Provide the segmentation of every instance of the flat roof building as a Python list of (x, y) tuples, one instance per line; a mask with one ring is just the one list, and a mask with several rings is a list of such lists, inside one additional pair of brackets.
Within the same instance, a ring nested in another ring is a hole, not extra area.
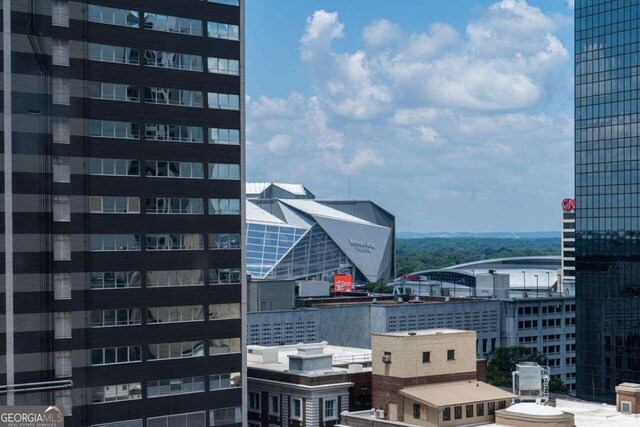
[(322, 342), (317, 343), (282, 346), (248, 346), (247, 360), (249, 403), (249, 425), (266, 427), (273, 426), (331, 426), (337, 423), (339, 415), (342, 411), (371, 408), (371, 350), (336, 346)]
[(398, 333), (372, 334), (372, 374), (373, 408), (368, 411), (341, 413), (341, 424), (360, 427), (382, 425), (453, 426), (488, 423), (494, 421), (496, 409), (508, 408), (516, 395), (485, 383), (486, 369), (485, 361), (477, 360), (475, 355), (476, 335), (473, 331), (449, 329), (433, 329)]

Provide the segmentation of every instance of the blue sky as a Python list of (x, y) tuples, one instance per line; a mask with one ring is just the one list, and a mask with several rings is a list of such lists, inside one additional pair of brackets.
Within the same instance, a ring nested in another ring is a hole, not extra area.
[(349, 178), (352, 198), (372, 199), (395, 214), (400, 231), (526, 231), (560, 229), (560, 200), (573, 193), (572, 7), (561, 0), (532, 1), (518, 0), (484, 1), (460, 0), (247, 0), (247, 171), (249, 180), (304, 183), (320, 198), (347, 198)]

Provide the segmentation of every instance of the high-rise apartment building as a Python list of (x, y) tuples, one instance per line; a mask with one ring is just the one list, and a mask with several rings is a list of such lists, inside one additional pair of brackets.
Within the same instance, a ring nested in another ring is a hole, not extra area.
[(577, 395), (582, 398), (615, 402), (615, 386), (623, 382), (640, 382), (640, 196), (639, 155), (640, 95), (639, 91), (640, 51), (640, 0), (575, 0), (575, 130), (576, 190), (576, 271)]
[(244, 153), (243, 0), (2, 0), (3, 98), (3, 240), (0, 381), (0, 404), (58, 405), (65, 413), (67, 426), (136, 427), (207, 427), (242, 423), (243, 407), (243, 235)]

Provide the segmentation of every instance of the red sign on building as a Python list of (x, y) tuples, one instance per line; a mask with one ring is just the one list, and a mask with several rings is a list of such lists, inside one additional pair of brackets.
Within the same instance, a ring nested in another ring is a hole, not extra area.
[(575, 199), (571, 198), (567, 198), (562, 201), (562, 207), (564, 211), (571, 211), (575, 210), (576, 204), (576, 203)]
[(335, 274), (334, 277), (334, 292), (337, 293), (352, 292), (352, 276), (348, 274)]

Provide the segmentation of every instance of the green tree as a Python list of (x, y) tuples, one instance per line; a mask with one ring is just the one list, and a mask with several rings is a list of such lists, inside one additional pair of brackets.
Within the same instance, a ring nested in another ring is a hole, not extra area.
[(489, 384), (499, 387), (510, 387), (512, 384), (512, 373), (516, 368), (516, 364), (523, 362), (535, 362), (541, 365), (546, 365), (546, 359), (534, 349), (530, 349), (523, 347), (503, 347), (496, 349), (491, 353), (487, 370), (487, 380)]
[[(542, 366), (547, 365), (547, 358), (536, 350), (523, 347), (502, 347), (494, 350), (490, 355), (487, 371), (487, 380), (489, 384), (499, 387), (512, 387), (512, 373), (516, 368), (516, 364), (524, 362), (535, 362)], [(559, 377), (551, 377), (549, 384), (549, 389), (551, 393), (556, 393), (567, 394), (568, 388)]]

